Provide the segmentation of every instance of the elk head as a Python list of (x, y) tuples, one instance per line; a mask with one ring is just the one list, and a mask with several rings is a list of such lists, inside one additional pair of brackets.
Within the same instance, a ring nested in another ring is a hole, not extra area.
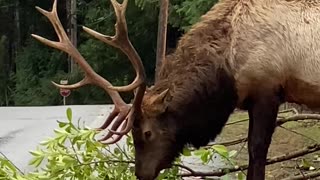
[[(156, 94), (149, 94), (145, 92), (146, 88), (145, 79), (145, 71), (141, 59), (129, 40), (125, 15), (128, 0), (124, 0), (122, 5), (115, 0), (111, 0), (117, 19), (115, 26), (116, 32), (115, 36), (106, 36), (86, 27), (83, 27), (84, 31), (107, 44), (119, 49), (126, 54), (128, 58), (131, 62), (136, 72), (136, 78), (131, 84), (121, 87), (115, 87), (108, 81), (96, 73), (81, 54), (73, 45), (67, 35), (59, 19), (57, 12), (57, 0), (54, 0), (52, 11), (46, 11), (36, 6), (38, 11), (48, 18), (58, 35), (59, 41), (57, 42), (46, 39), (37, 35), (32, 34), (33, 37), (46, 45), (57, 49), (69, 54), (84, 72), (85, 78), (77, 83), (70, 85), (62, 85), (52, 82), (56, 87), (60, 88), (73, 90), (89, 84), (98, 86), (105, 90), (110, 96), (115, 106), (113, 110), (107, 118), (105, 122), (98, 130), (105, 130), (112, 122), (112, 125), (107, 135), (100, 140), (108, 144), (115, 143), (119, 141), (121, 137), (129, 132), (133, 127), (133, 135), (136, 152), (136, 174), (140, 179), (151, 180), (157, 176), (160, 170), (169, 166), (177, 154), (178, 148), (174, 141), (175, 140), (174, 133), (169, 131), (170, 119), (165, 112), (167, 108), (164, 101), (168, 90), (164, 90)], [(118, 92), (131, 91), (136, 91), (132, 106), (125, 103)], [(143, 156), (148, 156), (150, 161), (146, 162), (142, 162)], [(117, 137), (107, 142), (113, 135)], [(170, 129), (173, 130), (172, 126)]]

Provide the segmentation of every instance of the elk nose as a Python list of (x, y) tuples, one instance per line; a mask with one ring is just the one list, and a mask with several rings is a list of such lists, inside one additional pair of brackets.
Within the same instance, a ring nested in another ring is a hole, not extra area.
[(151, 173), (145, 172), (136, 172), (135, 174), (138, 180), (154, 180), (155, 179), (155, 175)]

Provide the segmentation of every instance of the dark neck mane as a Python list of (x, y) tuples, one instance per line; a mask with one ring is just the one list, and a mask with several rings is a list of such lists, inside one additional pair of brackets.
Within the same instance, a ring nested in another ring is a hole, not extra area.
[(217, 9), (218, 13), (214, 13), (216, 17), (210, 16), (215, 9), (208, 12), (197, 25), (186, 34), (181, 39), (175, 52), (167, 57), (161, 68), (159, 75), (158, 80), (152, 89), (153, 93), (158, 93), (169, 88), (169, 92), (165, 100), (168, 110), (176, 119), (179, 142), (190, 143), (197, 147), (205, 145), (219, 134), (228, 118), (236, 106), (237, 96), (232, 68), (228, 60), (230, 36), (232, 30), (228, 18), (231, 13), (235, 3), (229, 3), (228, 5), (221, 3)]
[[(214, 58), (212, 54), (196, 64), (192, 65), (185, 69), (177, 70), (177, 73), (173, 73), (168, 76), (168, 78), (159, 80), (155, 85), (153, 89), (156, 91), (160, 92), (165, 89), (169, 88), (169, 92), (166, 97), (165, 102), (168, 108), (168, 112), (174, 117), (178, 133), (177, 138), (181, 140), (176, 142), (190, 143), (197, 147), (205, 145), (211, 140), (213, 140), (220, 133), (228, 118), (236, 106), (237, 99), (237, 95), (235, 87), (235, 81), (233, 75), (223, 63), (215, 63), (206, 58)], [(214, 57), (217, 61), (218, 57)]]

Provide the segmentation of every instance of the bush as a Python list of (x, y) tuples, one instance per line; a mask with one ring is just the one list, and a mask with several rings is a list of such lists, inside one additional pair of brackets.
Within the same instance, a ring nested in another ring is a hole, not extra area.
[[(95, 136), (100, 132), (78, 125), (76, 127), (72, 121), (72, 112), (69, 107), (66, 114), (68, 121), (64, 122), (58, 121), (59, 127), (54, 130), (54, 137), (48, 139), (40, 143), (40, 145), (37, 149), (30, 152), (33, 156), (29, 164), (34, 167), (33, 171), (23, 175), (10, 161), (4, 158), (0, 158), (0, 179), (21, 180), (42, 180), (73, 179), (104, 180), (108, 179), (125, 180), (136, 179), (134, 175), (134, 149), (132, 135), (127, 136), (125, 145), (121, 146), (117, 144), (110, 146), (106, 146), (95, 140)], [(229, 153), (225, 147), (220, 145), (215, 145), (209, 148), (192, 151), (187, 148), (184, 149), (183, 156), (189, 156), (194, 155), (198, 157), (202, 160), (203, 164), (207, 164), (212, 158), (214, 153), (218, 153), (228, 159), (234, 152)], [(180, 170), (178, 164), (182, 163), (179, 157), (174, 164), (177, 164), (170, 169), (163, 170), (157, 179), (179, 179)]]

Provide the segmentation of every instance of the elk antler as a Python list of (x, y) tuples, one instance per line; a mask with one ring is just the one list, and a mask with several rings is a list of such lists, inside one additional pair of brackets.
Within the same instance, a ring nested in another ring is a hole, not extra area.
[[(99, 33), (86, 27), (82, 27), (85, 31), (100, 40), (123, 51), (128, 57), (136, 71), (136, 78), (131, 84), (121, 87), (115, 87), (108, 81), (96, 73), (80, 53), (73, 45), (64, 30), (57, 13), (57, 0), (54, 0), (53, 7), (51, 12), (46, 11), (36, 6), (37, 10), (49, 19), (55, 30), (60, 41), (57, 42), (46, 39), (37, 35), (32, 34), (33, 37), (43, 43), (49, 46), (63, 51), (71, 56), (79, 65), (85, 74), (84, 79), (77, 83), (70, 85), (62, 85), (52, 82), (57, 87), (65, 89), (76, 89), (89, 84), (98, 86), (104, 89), (110, 96), (115, 106), (115, 107), (108, 117), (104, 124), (98, 129), (106, 129), (111, 123), (117, 117), (107, 135), (99, 141), (104, 141), (116, 134), (120, 136), (106, 144), (114, 143), (120, 140), (122, 136), (128, 133), (132, 129), (134, 118), (140, 110), (141, 104), (146, 86), (145, 83), (145, 73), (143, 65), (138, 54), (130, 42), (127, 31), (127, 26), (125, 18), (125, 13), (128, 1), (129, 0), (124, 0), (122, 4), (120, 4), (115, 0), (110, 0), (114, 8), (117, 19), (115, 26), (116, 30), (115, 36), (111, 37)], [(133, 104), (131, 107), (125, 103), (117, 91), (130, 91), (135, 89), (138, 88), (134, 98)], [(120, 132), (116, 132), (122, 123), (123, 125)]]

